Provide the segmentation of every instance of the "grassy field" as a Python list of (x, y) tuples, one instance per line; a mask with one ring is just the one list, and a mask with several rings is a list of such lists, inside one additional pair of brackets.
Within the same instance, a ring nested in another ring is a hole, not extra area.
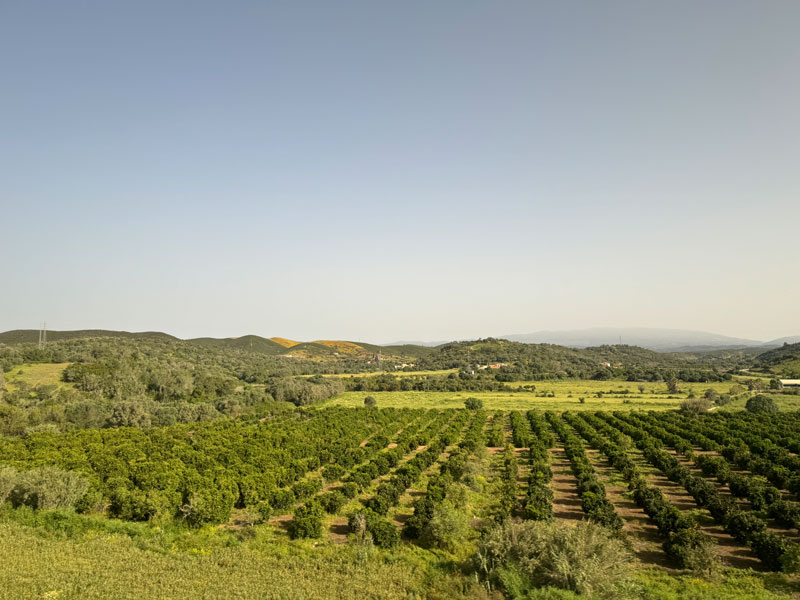
[[(452, 373), (456, 373), (458, 369), (450, 369), (446, 370), (411, 371), (368, 372), (340, 374), (324, 374), (323, 377), (336, 378), (340, 378), (344, 379), (354, 377), (368, 377), (383, 374), (387, 374), (399, 377), (428, 376), (435, 375), (448, 375)], [(307, 375), (304, 377), (310, 377), (313, 375)]]
[(151, 551), (138, 547), (128, 536), (96, 534), (80, 539), (61, 539), (33, 529), (13, 524), (0, 524), (0, 600), (32, 599), (87, 600), (159, 598), (298, 599), (332, 598), (360, 600), (364, 598), (397, 599), (412, 597), (449, 598), (477, 597), (464, 591), (473, 584), (437, 570), (410, 551), (386, 560), (376, 551), (357, 557), (357, 551), (348, 547), (327, 545), (313, 549), (313, 542), (291, 543), (277, 540), (269, 528), (263, 527), (254, 532), (256, 537), (241, 545), (232, 536), (226, 536), (231, 547), (200, 547), (182, 551)]
[(59, 387), (69, 387), (73, 384), (60, 381), (64, 370), (71, 363), (54, 363), (52, 364), (25, 364), (15, 367), (5, 375), (6, 381), (10, 389), (16, 389), (23, 383), (35, 387), (39, 385), (55, 385)]
[[(497, 600), (503, 596), (488, 593), (470, 576), (462, 572), (445, 554), (405, 545), (392, 552), (324, 542), (288, 541), (269, 526), (253, 527), (244, 540), (210, 527), (187, 535), (192, 543), (160, 544), (155, 540), (144, 542), (124, 534), (93, 531), (74, 537), (9, 522), (0, 523), (0, 600), (75, 600), (206, 599), (227, 598), (241, 600), (334, 598), (341, 600), (423, 598), (434, 600)], [(797, 590), (785, 576), (728, 569), (712, 580), (633, 565), (632, 597), (665, 600), (774, 600), (791, 598)], [(579, 596), (563, 591), (541, 591), (540, 600), (579, 600)]]
[[(776, 403), (781, 411), (796, 411), (800, 410), (800, 395), (778, 394), (766, 392), (762, 394), (774, 399)], [(719, 409), (733, 411), (744, 410), (746, 406), (747, 397), (741, 397)]]
[(669, 394), (664, 383), (646, 383), (644, 393), (640, 393), (637, 382), (617, 381), (560, 380), (556, 381), (516, 382), (508, 386), (535, 385), (535, 391), (515, 392), (511, 390), (504, 392), (346, 392), (327, 402), (326, 406), (341, 406), (354, 407), (363, 406), (363, 400), (368, 395), (375, 398), (379, 407), (446, 408), (462, 408), (465, 398), (474, 397), (482, 400), (487, 410), (525, 410), (536, 408), (543, 410), (633, 410), (637, 409), (656, 410), (676, 409), (692, 390), (699, 397), (710, 387), (719, 393), (727, 392), (733, 383), (681, 383), (679, 394)]

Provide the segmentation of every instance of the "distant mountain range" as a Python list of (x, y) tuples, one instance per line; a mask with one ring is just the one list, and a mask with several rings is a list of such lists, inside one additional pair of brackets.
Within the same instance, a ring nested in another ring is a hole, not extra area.
[(647, 328), (588, 328), (586, 329), (551, 331), (544, 330), (526, 334), (515, 334), (500, 336), (505, 339), (527, 343), (546, 343), (578, 348), (618, 344), (632, 345), (663, 352), (680, 352), (748, 348), (772, 348), (781, 346), (785, 343), (800, 342), (800, 336), (791, 336), (768, 341), (763, 341), (732, 337), (719, 334), (690, 330)]

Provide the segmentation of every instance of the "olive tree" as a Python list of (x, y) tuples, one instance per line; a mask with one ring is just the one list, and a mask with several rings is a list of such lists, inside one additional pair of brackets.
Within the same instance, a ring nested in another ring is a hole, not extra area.
[(759, 413), (774, 414), (778, 412), (778, 406), (772, 398), (764, 395), (757, 395), (747, 400), (745, 409), (750, 412)]

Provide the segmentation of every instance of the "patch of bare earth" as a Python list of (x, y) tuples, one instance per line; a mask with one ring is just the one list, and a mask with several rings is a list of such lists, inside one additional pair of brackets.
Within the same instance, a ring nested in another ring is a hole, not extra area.
[(559, 441), (550, 451), (553, 476), (551, 484), (554, 493), (553, 506), (553, 513), (555, 518), (569, 520), (581, 520), (584, 516), (581, 506), (581, 501), (576, 489), (577, 483), (564, 449), (563, 444)]
[(336, 544), (346, 544), (349, 533), (348, 518), (343, 516), (336, 516), (334, 519), (329, 528), (330, 540)]

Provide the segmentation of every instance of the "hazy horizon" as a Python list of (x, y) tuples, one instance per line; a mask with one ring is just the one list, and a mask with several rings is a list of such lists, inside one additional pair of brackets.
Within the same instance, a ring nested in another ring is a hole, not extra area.
[[(656, 328), (644, 327), (590, 327), (579, 329), (549, 330), (506, 332), (502, 334), (492, 333), (470, 336), (459, 336), (443, 339), (410, 338), (376, 339), (356, 338), (351, 336), (302, 338), (294, 336), (260, 332), (244, 332), (233, 335), (221, 334), (213, 336), (208, 334), (188, 335), (181, 335), (173, 331), (147, 328), (133, 330), (124, 328), (112, 327), (105, 328), (93, 327), (72, 328), (68, 329), (55, 328), (44, 322), (46, 331), (53, 332), (90, 330), (119, 331), (131, 333), (139, 333), (154, 332), (167, 334), (180, 339), (213, 338), (227, 338), (236, 339), (250, 335), (254, 335), (264, 338), (283, 338), (299, 342), (308, 342), (324, 340), (340, 340), (381, 345), (412, 344), (423, 344), (428, 345), (460, 341), (465, 341), (488, 338), (496, 338), (501, 339), (534, 334), (552, 333), (556, 337), (561, 334), (580, 333), (590, 333), (614, 331), (615, 335), (619, 333), (652, 334), (658, 339), (658, 333), (668, 333), (705, 334), (711, 336), (721, 336), (754, 342), (767, 342), (788, 337), (800, 337), (800, 334), (788, 333), (768, 339), (746, 338), (739, 336), (731, 336), (725, 333), (696, 330)], [(575, 344), (554, 340), (528, 341), (524, 343), (551, 343), (571, 346)], [(41, 329), (41, 323), (36, 327), (19, 327), (2, 330), (0, 332), (20, 330), (36, 331)], [(645, 345), (633, 340), (621, 339), (621, 343), (631, 345)], [(686, 346), (693, 346), (691, 342), (687, 341)], [(666, 337), (662, 343), (667, 343)]]
[(375, 342), (464, 339), (548, 330), (630, 326), (696, 330), (764, 341), (800, 333), (797, 235), (800, 218), (800, 35), (800, 2), (708, 1), (701, 3), (578, 2), (438, 3), (307, 2), (267, 5), (236, 2), (114, 3), (5, 2), (0, 7), (0, 47), (5, 89), (0, 99), (0, 205), (4, 228), (0, 240), (0, 331), (35, 328), (156, 330), (182, 337), (256, 335)]

